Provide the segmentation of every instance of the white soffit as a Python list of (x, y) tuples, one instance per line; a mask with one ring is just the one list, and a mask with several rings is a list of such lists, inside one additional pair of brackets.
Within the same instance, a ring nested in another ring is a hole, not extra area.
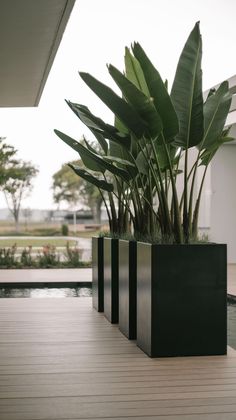
[(38, 105), (45, 84), (58, 48), (64, 31), (74, 4), (76, 0), (0, 0), (0, 107), (30, 107)]

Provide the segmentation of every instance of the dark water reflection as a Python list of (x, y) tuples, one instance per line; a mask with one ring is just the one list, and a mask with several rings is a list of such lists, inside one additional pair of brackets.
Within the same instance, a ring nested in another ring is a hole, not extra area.
[(92, 295), (91, 288), (83, 287), (67, 287), (63, 288), (63, 287), (58, 288), (48, 287), (50, 288), (45, 287), (39, 288), (10, 288), (0, 288), (0, 298), (40, 298), (53, 297), (58, 298), (63, 297), (61, 298), (70, 297), (88, 297)]
[(229, 303), (228, 306), (228, 345), (236, 349), (236, 303)]

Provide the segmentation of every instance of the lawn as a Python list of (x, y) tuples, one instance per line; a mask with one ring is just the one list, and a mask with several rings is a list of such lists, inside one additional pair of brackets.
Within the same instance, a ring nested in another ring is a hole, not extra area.
[[(26, 236), (35, 236), (42, 237), (47, 236), (54, 237), (63, 236), (61, 226), (60, 224), (34, 223), (29, 224), (26, 230), (26, 226), (24, 224), (20, 224), (18, 233), (15, 230), (15, 226), (13, 222), (5, 221), (0, 221), (0, 241), (2, 236), (9, 237), (15, 236), (23, 239)], [(92, 226), (86, 229), (84, 225), (77, 225), (76, 234), (74, 231), (74, 226), (69, 225), (69, 236), (74, 236), (80, 238), (90, 238), (98, 235), (100, 230)], [(101, 230), (108, 230), (108, 227), (105, 225), (101, 227)]]
[[(95, 230), (97, 231), (91, 230), (85, 230), (81, 231), (77, 231), (75, 236), (78, 238), (92, 238), (94, 236), (98, 236), (100, 232), (101, 231)], [(107, 228), (106, 230), (108, 230)]]
[(25, 239), (21, 237), (18, 239), (10, 239), (12, 238), (5, 239), (1, 239), (0, 237), (0, 248), (11, 247), (12, 247), (15, 243), (17, 247), (26, 247), (30, 246), (38, 248), (42, 247), (46, 245), (49, 245), (57, 247), (66, 247), (67, 242), (69, 242), (69, 245), (72, 246), (76, 245), (76, 241), (71, 240), (67, 240), (63, 238), (59, 239), (58, 238), (52, 239), (47, 239), (41, 238), (37, 239), (25, 238)]

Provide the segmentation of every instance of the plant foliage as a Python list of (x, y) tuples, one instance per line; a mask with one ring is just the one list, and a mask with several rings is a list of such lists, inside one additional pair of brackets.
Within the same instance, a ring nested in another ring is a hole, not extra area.
[[(85, 167), (84, 173), (77, 167), (71, 166), (74, 171), (97, 187), (102, 195), (107, 208), (111, 231), (114, 235), (128, 232), (130, 227), (136, 238), (145, 237), (171, 243), (189, 243), (197, 238), (198, 215), (204, 180), (210, 163), (217, 150), (224, 142), (233, 140), (224, 128), (229, 111), (232, 97), (227, 82), (223, 82), (216, 91), (211, 90), (207, 98), (203, 99), (201, 62), (202, 56), (202, 42), (198, 21), (190, 34), (181, 53), (170, 94), (166, 84), (139, 43), (134, 43), (131, 48), (125, 50), (125, 73), (121, 72), (112, 65), (108, 65), (108, 71), (120, 90), (120, 95), (88, 73), (79, 73), (81, 78), (87, 85), (109, 108), (114, 114), (114, 126), (108, 125), (94, 115), (84, 105), (67, 102), (79, 119), (91, 130), (101, 147), (100, 152), (95, 151), (87, 144), (83, 145), (60, 131), (54, 130), (62, 140), (79, 153)], [(196, 182), (199, 165), (204, 167), (199, 187)], [(179, 180), (181, 176), (183, 187), (181, 191)], [(107, 204), (107, 194), (110, 200), (110, 209)], [(193, 155), (197, 157), (191, 165)], [(89, 172), (95, 170), (96, 177)]]

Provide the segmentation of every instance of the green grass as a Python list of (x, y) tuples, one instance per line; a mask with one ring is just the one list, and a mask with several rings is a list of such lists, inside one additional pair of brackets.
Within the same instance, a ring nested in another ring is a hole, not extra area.
[(98, 236), (100, 232), (101, 231), (96, 230), (92, 231), (88, 230), (89, 231), (82, 230), (84, 231), (78, 231), (75, 236), (79, 238), (92, 238), (94, 236)]
[(33, 239), (27, 238), (29, 239), (24, 239), (21, 237), (18, 239), (10, 239), (12, 238), (6, 239), (1, 239), (0, 237), (0, 248), (9, 247), (13, 246), (15, 244), (19, 247), (26, 247), (30, 246), (39, 248), (45, 246), (45, 245), (49, 245), (57, 247), (65, 247), (68, 241), (71, 247), (72, 246), (76, 245), (76, 241), (71, 240), (67, 241), (68, 240), (62, 239), (42, 239), (44, 238), (37, 239)]

